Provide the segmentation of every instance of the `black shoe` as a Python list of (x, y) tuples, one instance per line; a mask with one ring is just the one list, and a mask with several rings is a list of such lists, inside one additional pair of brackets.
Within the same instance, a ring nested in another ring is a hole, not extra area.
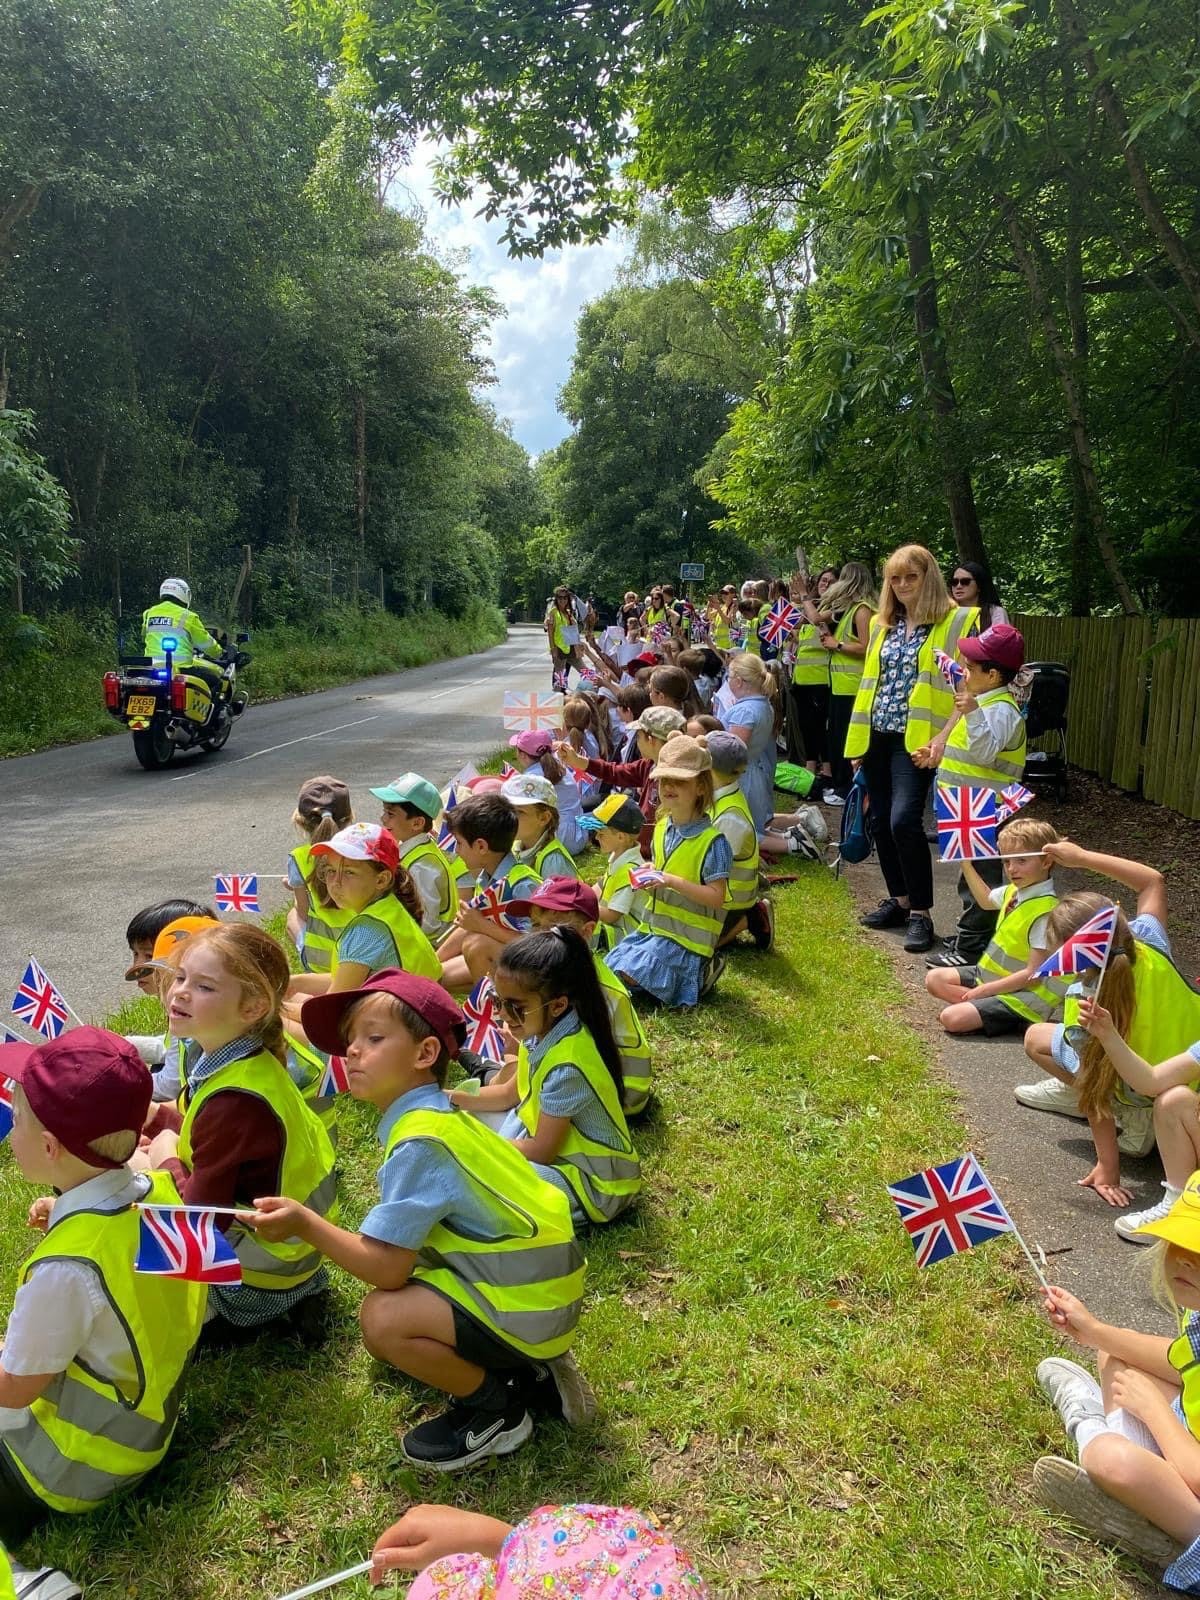
[(887, 897), (879, 903), (876, 909), (860, 917), (860, 925), (876, 929), (898, 928), (904, 926), (910, 917), (908, 911), (900, 905), (894, 897)]
[(489, 1457), (512, 1453), (531, 1436), (533, 1424), (524, 1401), (514, 1393), (503, 1412), (484, 1410), (455, 1401), (444, 1413), (411, 1429), (401, 1440), (401, 1452), (410, 1462), (444, 1472), (457, 1471)]
[(926, 958), (926, 968), (960, 968), (973, 964), (968, 958), (959, 954), (956, 948), (948, 947), (938, 954)]
[(592, 1421), (598, 1411), (595, 1394), (568, 1351), (558, 1358), (523, 1369), (513, 1375), (512, 1386), (520, 1401), (534, 1415), (551, 1417), (573, 1428), (582, 1426)]
[(763, 897), (747, 910), (746, 915), (747, 926), (757, 948), (764, 951), (770, 950), (774, 944), (775, 932), (775, 922), (773, 908), (769, 899)]
[(931, 948), (935, 940), (935, 935), (931, 918), (924, 913), (914, 912), (909, 915), (903, 949), (910, 953), (923, 953)]
[(725, 955), (717, 951), (704, 966), (699, 993), (701, 998), (708, 994), (714, 987), (725, 969), (727, 962)]

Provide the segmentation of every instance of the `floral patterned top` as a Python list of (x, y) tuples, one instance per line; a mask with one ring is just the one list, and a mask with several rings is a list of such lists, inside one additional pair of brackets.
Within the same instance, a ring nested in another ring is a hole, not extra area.
[(930, 632), (930, 625), (919, 625), (907, 633), (901, 624), (887, 630), (880, 650), (880, 675), (872, 709), (872, 727), (874, 731), (903, 734), (907, 723), (910, 696), (917, 680), (919, 652)]

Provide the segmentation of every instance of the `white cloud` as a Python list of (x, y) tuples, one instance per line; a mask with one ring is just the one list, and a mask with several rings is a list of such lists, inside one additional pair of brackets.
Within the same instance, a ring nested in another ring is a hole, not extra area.
[(433, 192), (432, 168), (438, 147), (424, 140), (416, 148), (412, 164), (396, 176), (389, 193), (390, 203), (406, 210), (414, 205), (425, 213), (427, 233), (442, 251), (468, 251), (467, 279), (488, 286), (507, 311), (507, 316), (493, 324), (490, 353), (499, 381), (485, 392), (500, 415), (510, 419), (518, 440), (534, 455), (558, 443), (570, 429), (556, 407), (558, 390), (567, 378), (575, 340), (575, 324), (581, 308), (609, 288), (625, 253), (625, 243), (616, 236), (598, 245), (565, 247), (539, 258), (512, 259), (500, 240), (501, 225), (473, 215), (468, 209), (440, 206)]

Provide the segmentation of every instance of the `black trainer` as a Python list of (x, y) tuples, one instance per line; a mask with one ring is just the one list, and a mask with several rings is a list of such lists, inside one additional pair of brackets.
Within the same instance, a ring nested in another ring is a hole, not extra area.
[(531, 1436), (533, 1424), (523, 1399), (510, 1391), (510, 1399), (502, 1413), (455, 1402), (443, 1413), (411, 1429), (401, 1440), (401, 1452), (410, 1462), (444, 1472), (458, 1471), (488, 1457), (512, 1453)]
[(927, 914), (920, 912), (913, 912), (908, 916), (906, 936), (902, 948), (909, 953), (923, 953), (931, 949), (935, 940), (935, 935), (931, 918)]
[(909, 917), (908, 911), (900, 905), (894, 897), (887, 897), (881, 901), (875, 910), (867, 913), (860, 917), (860, 925), (876, 929), (898, 928), (905, 925)]
[(534, 1415), (547, 1416), (563, 1422), (569, 1427), (580, 1427), (593, 1420), (597, 1412), (597, 1404), (594, 1392), (569, 1351), (553, 1360), (520, 1370), (513, 1378), (513, 1385), (521, 1400)]
[(960, 954), (956, 947), (950, 946), (937, 954), (926, 958), (926, 967), (931, 969), (936, 968), (960, 968), (973, 964), (968, 958)]

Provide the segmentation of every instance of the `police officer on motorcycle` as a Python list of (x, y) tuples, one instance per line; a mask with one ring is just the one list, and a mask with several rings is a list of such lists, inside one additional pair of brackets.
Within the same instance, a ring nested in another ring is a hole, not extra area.
[(221, 644), (211, 635), (198, 615), (190, 609), (192, 596), (190, 586), (183, 578), (170, 577), (161, 583), (158, 602), (143, 613), (144, 653), (159, 666), (166, 665), (168, 641), (173, 645), (170, 651), (173, 668), (203, 680), (210, 690), (214, 715), (222, 696), (228, 691), (228, 681), (220, 665), (223, 653)]

